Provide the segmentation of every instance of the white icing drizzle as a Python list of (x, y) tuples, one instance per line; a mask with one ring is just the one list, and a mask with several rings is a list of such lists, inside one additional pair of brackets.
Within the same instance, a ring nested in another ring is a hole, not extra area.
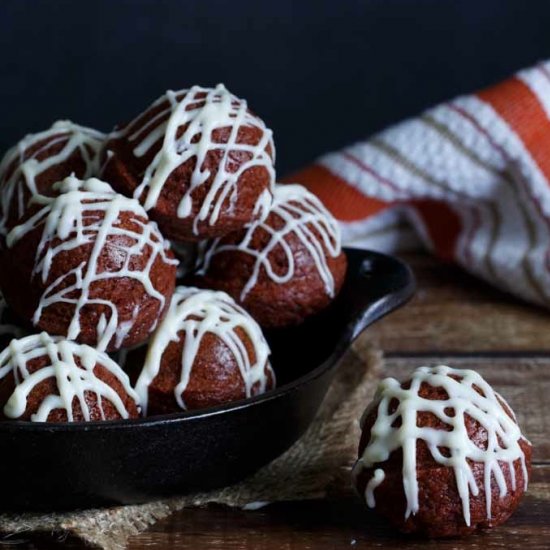
[[(187, 90), (168, 91), (150, 106), (148, 110), (120, 131), (112, 133), (113, 138), (125, 135), (130, 142), (135, 142), (133, 153), (138, 157), (144, 156), (162, 139), (162, 146), (144, 173), (142, 181), (133, 195), (141, 199), (147, 211), (155, 206), (166, 182), (174, 170), (192, 158), (196, 158), (196, 164), (191, 176), (191, 181), (178, 206), (177, 215), (180, 219), (191, 216), (193, 203), (192, 195), (197, 188), (205, 184), (213, 174), (204, 166), (207, 153), (213, 150), (223, 152), (218, 169), (209, 185), (208, 192), (194, 221), (194, 233), (198, 234), (198, 223), (207, 220), (210, 225), (215, 224), (225, 201), (229, 198), (231, 207), (236, 202), (238, 190), (237, 183), (242, 173), (254, 167), (263, 167), (269, 172), (272, 188), (274, 180), (274, 145), (271, 132), (261, 120), (248, 111), (247, 102), (232, 94), (221, 83), (214, 88), (193, 87)], [(256, 145), (239, 143), (238, 137), (240, 127), (254, 127), (262, 131), (262, 137)], [(271, 191), (264, 191), (256, 203), (255, 212), (266, 217), (271, 201)], [(227, 143), (217, 143), (212, 140), (212, 132), (222, 128), (230, 128), (230, 136)], [(146, 113), (162, 105), (166, 106), (143, 126), (141, 122)], [(249, 157), (234, 172), (236, 155)], [(268, 146), (272, 149), (273, 159), (266, 150)], [(178, 135), (187, 124), (185, 131)]]
[[(377, 466), (373, 477), (367, 485), (365, 496), (368, 506), (375, 507), (374, 490), (384, 480), (383, 462), (389, 459), (392, 452), (401, 449), (403, 454), (403, 485), (407, 503), (405, 518), (418, 512), (419, 507), (416, 456), (417, 441), (424, 441), (436, 463), (453, 469), (462, 506), (463, 516), (466, 524), (470, 526), (470, 495), (478, 497), (480, 489), (477, 485), (471, 463), (482, 463), (484, 467), (484, 487), (487, 518), (491, 519), (491, 484), (493, 479), (498, 486), (500, 498), (505, 497), (508, 491), (503, 464), (507, 465), (511, 480), (512, 490), (517, 489), (513, 462), (520, 460), (523, 472), (524, 486), (527, 490), (528, 477), (525, 456), (519, 443), (523, 440), (528, 443), (516, 422), (506, 411), (507, 403), (479, 374), (472, 370), (455, 369), (442, 365), (433, 367), (420, 367), (414, 371), (409, 389), (403, 389), (399, 381), (389, 377), (380, 383), (373, 402), (363, 414), (362, 425), (373, 410), (377, 407), (377, 416), (371, 431), (370, 439), (362, 455), (354, 466), (353, 473), (355, 480), (363, 470)], [(477, 421), (487, 433), (487, 449), (480, 448), (469, 437), (465, 421), (465, 414)], [(417, 415), (421, 412), (429, 412), (450, 427), (450, 431), (428, 427), (417, 427)], [(446, 390), (449, 399), (433, 400), (420, 397), (418, 392), (423, 383)], [(399, 401), (396, 410), (390, 414), (389, 407), (393, 399)], [(399, 417), (402, 423), (399, 427), (391, 426)], [(444, 455), (440, 449), (446, 449), (449, 456)]]
[[(295, 258), (293, 250), (288, 241), (289, 235), (294, 235), (310, 256), (324, 285), (326, 294), (332, 298), (335, 293), (334, 279), (327, 262), (327, 255), (335, 259), (341, 252), (341, 239), (340, 230), (337, 222), (317, 197), (302, 186), (297, 184), (276, 185), (271, 210), (267, 219), (250, 225), (237, 244), (227, 243), (222, 237), (202, 245), (198, 265), (198, 274), (206, 274), (213, 257), (217, 254), (229, 251), (243, 252), (254, 257), (255, 262), (251, 275), (241, 291), (240, 301), (244, 300), (257, 283), (260, 272), (265, 273), (275, 284), (285, 284), (295, 276)], [(271, 265), (271, 255), (279, 246), (286, 256), (286, 271), (280, 274), (281, 265)], [(263, 249), (257, 250), (252, 245), (252, 240), (257, 230), (270, 235), (270, 240)], [(276, 218), (284, 223), (281, 228), (276, 222)]]
[[(149, 221), (146, 213), (138, 201), (115, 193), (108, 184), (94, 178), (83, 181), (70, 177), (54, 185), (61, 194), (50, 200), (40, 211), (23, 223), (10, 231), (6, 240), (8, 247), (12, 246), (26, 235), (39, 226), (43, 228), (40, 242), (36, 254), (33, 275), (40, 277), (43, 283), (47, 281), (53, 260), (60, 253), (75, 250), (84, 245), (93, 244), (88, 260), (51, 282), (43, 292), (33, 318), (33, 324), (38, 324), (44, 310), (53, 304), (64, 303), (74, 304), (74, 312), (66, 337), (76, 341), (81, 331), (80, 318), (82, 308), (91, 305), (105, 305), (110, 311), (109, 319), (103, 316), (97, 326), (98, 348), (104, 351), (114, 337), (116, 346), (120, 346), (132, 327), (139, 313), (139, 306), (135, 307), (131, 320), (120, 321), (116, 305), (107, 300), (90, 296), (91, 285), (102, 280), (129, 278), (141, 283), (148, 295), (159, 301), (159, 311), (164, 307), (165, 296), (153, 286), (149, 273), (158, 257), (167, 265), (176, 265), (177, 261), (168, 257), (169, 244), (162, 237), (155, 223)], [(99, 271), (99, 260), (106, 247), (109, 247), (109, 253), (118, 257), (122, 265), (117, 271)], [(135, 215), (131, 221), (140, 228), (141, 233), (122, 227), (118, 224), (121, 212), (129, 212)], [(132, 258), (144, 254), (148, 248), (151, 252), (147, 264), (141, 272), (131, 268)], [(131, 244), (118, 245), (113, 239), (119, 237), (130, 239)], [(70, 281), (65, 288), (61, 288), (65, 281)], [(77, 297), (70, 296), (77, 290)]]
[[(177, 342), (184, 334), (185, 340), (182, 353), (180, 381), (174, 389), (174, 396), (181, 409), (187, 409), (182, 396), (189, 382), (193, 366), (203, 338), (208, 333), (214, 334), (226, 345), (237, 364), (245, 386), (246, 397), (250, 397), (253, 388), (258, 384), (260, 394), (266, 390), (269, 373), (274, 381), (275, 376), (268, 362), (270, 350), (258, 324), (226, 293), (193, 288), (177, 287), (165, 318), (161, 321), (150, 342), (144, 366), (136, 385), (136, 389), (145, 414), (147, 410), (148, 396), (148, 388), (159, 372), (163, 354), (170, 342)], [(255, 361), (249, 356), (244, 342), (235, 330), (241, 328), (254, 345)]]
[[(110, 402), (124, 420), (129, 417), (129, 412), (117, 391), (94, 374), (94, 370), (99, 364), (117, 379), (126, 393), (138, 406), (139, 402), (138, 397), (131, 385), (128, 377), (117, 364), (104, 353), (86, 345), (82, 345), (57, 337), (51, 337), (45, 332), (20, 339), (14, 339), (0, 355), (0, 380), (12, 372), (17, 386), (3, 408), (5, 416), (14, 419), (20, 418), (26, 411), (30, 393), (42, 382), (54, 377), (58, 392), (46, 396), (41, 402), (37, 410), (31, 417), (32, 422), (45, 422), (52, 411), (60, 409), (65, 410), (69, 422), (74, 421), (73, 410), (74, 399), (78, 400), (84, 419), (88, 422), (91, 418), (91, 412), (85, 395), (91, 393), (97, 397), (97, 403), (102, 419), (106, 420), (103, 405), (104, 400)], [(47, 365), (31, 373), (28, 368), (29, 361), (45, 356), (49, 357)]]
[[(99, 174), (100, 152), (104, 143), (105, 135), (95, 130), (81, 126), (67, 120), (62, 120), (54, 123), (49, 130), (38, 133), (28, 135), (6, 153), (0, 164), (0, 231), (3, 235), (7, 232), (6, 224), (15, 207), (18, 219), (23, 215), (28, 205), (28, 201), (25, 197), (25, 190), (35, 202), (41, 202), (44, 197), (38, 190), (37, 183), (39, 176), (52, 167), (66, 162), (77, 150), (85, 165), (85, 173), (81, 176), (85, 179)], [(46, 150), (58, 144), (64, 142), (63, 148), (59, 152), (41, 160), (37, 158)], [(27, 152), (40, 142), (44, 142), (42, 146), (29, 157), (25, 159)]]
[(369, 508), (375, 508), (375, 501), (374, 492), (377, 487), (383, 482), (385, 478), (385, 474), (383, 470), (378, 468), (374, 472), (373, 477), (369, 481), (366, 486), (365, 493), (366, 502)]

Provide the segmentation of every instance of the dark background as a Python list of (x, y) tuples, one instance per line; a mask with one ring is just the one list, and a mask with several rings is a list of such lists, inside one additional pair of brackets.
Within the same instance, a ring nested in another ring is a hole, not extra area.
[(175, 0), (0, 0), (0, 69), (1, 119), (0, 148), (5, 149), (26, 133), (47, 128), (55, 119), (66, 118), (104, 130), (135, 115), (165, 90), (224, 82), (231, 91), (245, 98), (275, 131), (279, 172), (291, 170), (327, 151), (354, 141), (441, 100), (483, 86), (550, 54), (550, 2), (529, 0)]

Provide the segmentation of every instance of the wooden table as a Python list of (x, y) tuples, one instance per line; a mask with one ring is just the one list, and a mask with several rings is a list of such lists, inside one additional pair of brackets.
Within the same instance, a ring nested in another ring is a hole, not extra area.
[[(295, 549), (372, 548), (401, 549), (405, 548), (460, 549), (524, 548), (546, 550), (550, 547), (550, 362), (550, 313), (522, 303), (491, 288), (451, 266), (444, 265), (428, 257), (416, 255), (407, 257), (417, 276), (419, 290), (411, 303), (370, 329), (363, 337), (375, 342), (385, 351), (387, 375), (404, 376), (414, 367), (427, 363), (443, 363), (476, 369), (508, 400), (516, 412), (521, 426), (534, 445), (534, 465), (529, 491), (519, 508), (506, 525), (495, 530), (459, 540), (425, 541), (399, 535), (363, 507), (351, 491), (331, 500), (276, 504), (255, 512), (236, 511), (218, 507), (196, 510), (185, 510), (157, 524), (148, 531), (131, 539), (130, 550), (176, 547), (180, 549)], [(61, 542), (41, 537), (22, 542), (21, 548), (59, 547)], [(65, 546), (80, 547), (77, 541), (67, 540)]]

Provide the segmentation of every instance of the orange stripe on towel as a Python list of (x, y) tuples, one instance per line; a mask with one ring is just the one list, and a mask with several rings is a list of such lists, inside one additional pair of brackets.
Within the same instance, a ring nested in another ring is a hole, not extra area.
[(458, 239), (462, 231), (462, 220), (456, 211), (443, 202), (432, 200), (417, 200), (410, 203), (417, 211), (423, 220), (430, 238), (439, 257), (444, 260), (449, 261), (456, 260), (455, 256)]
[(515, 77), (477, 93), (480, 99), (490, 104), (493, 108), (511, 127), (518, 135), (549, 182), (550, 180), (550, 121), (547, 116), (537, 97), (525, 83)]
[(338, 220), (348, 222), (362, 220), (379, 212), (388, 207), (389, 203), (371, 197), (367, 197), (344, 180), (320, 165), (313, 165), (282, 179), (282, 181), (288, 183), (299, 183), (303, 185), (316, 195)]

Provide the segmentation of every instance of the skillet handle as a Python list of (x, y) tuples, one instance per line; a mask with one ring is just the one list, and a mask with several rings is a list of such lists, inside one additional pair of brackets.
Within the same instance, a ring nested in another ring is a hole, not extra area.
[(349, 343), (356, 339), (367, 327), (385, 315), (402, 305), (412, 297), (416, 286), (414, 276), (409, 266), (396, 258), (380, 253), (348, 248), (346, 251), (348, 260), (349, 282), (342, 290), (342, 302), (350, 310), (346, 313), (351, 320), (348, 325), (347, 331), (347, 339)]

